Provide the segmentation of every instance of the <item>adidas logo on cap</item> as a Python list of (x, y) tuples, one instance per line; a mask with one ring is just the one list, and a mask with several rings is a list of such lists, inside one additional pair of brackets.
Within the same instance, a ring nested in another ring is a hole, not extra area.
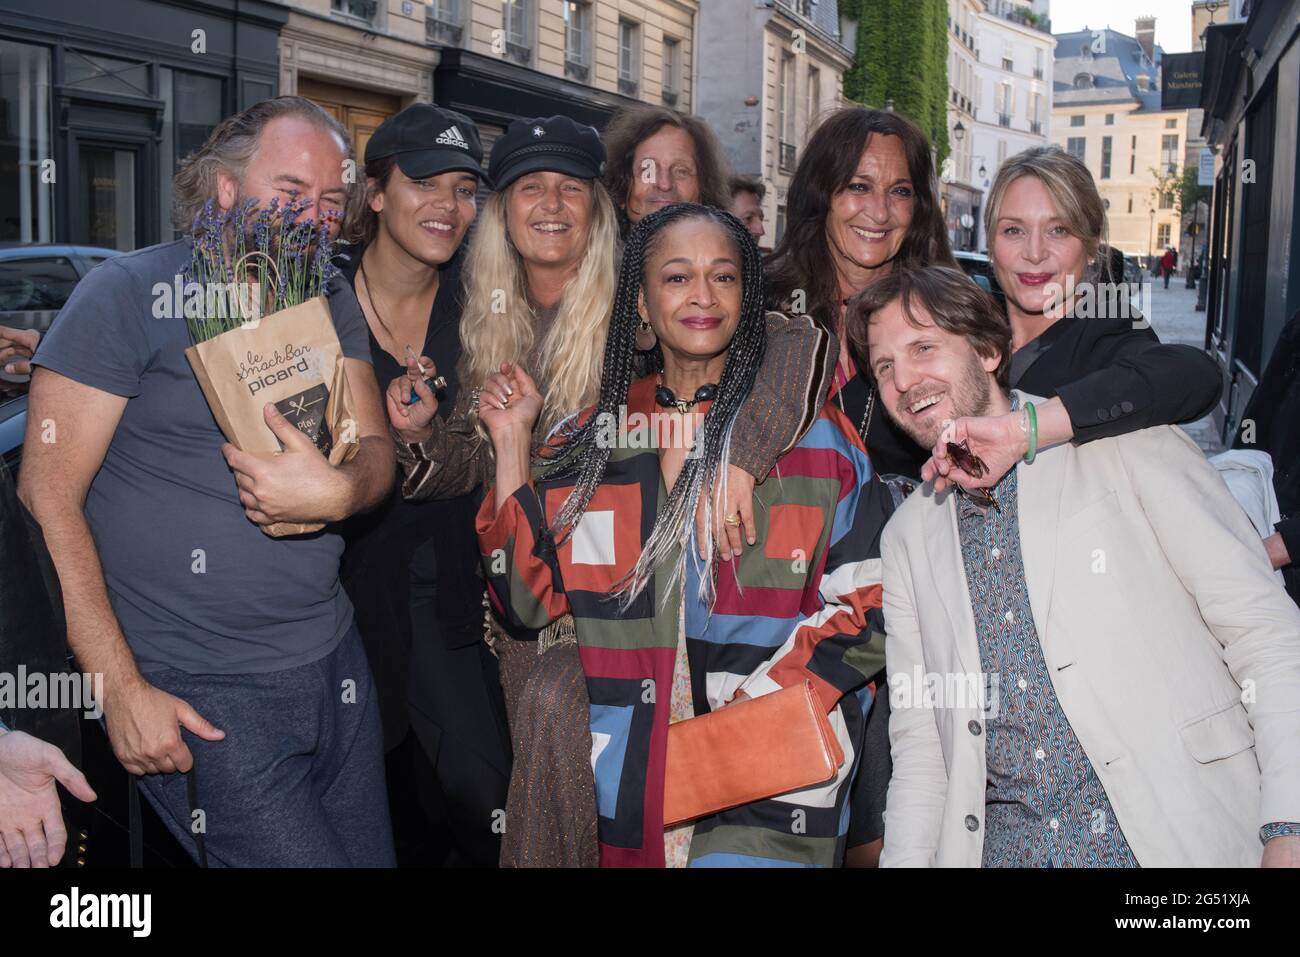
[(468, 144), (456, 126), (452, 125), (436, 138), (435, 142), (440, 145), (445, 145), (468, 150), (469, 148)]

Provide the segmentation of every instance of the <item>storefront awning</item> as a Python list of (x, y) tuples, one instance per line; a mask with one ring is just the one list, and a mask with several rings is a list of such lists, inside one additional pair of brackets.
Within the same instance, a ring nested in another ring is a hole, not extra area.
[(1241, 22), (1213, 25), (1205, 30), (1205, 50), (1204, 81), (1201, 89), (1200, 108), (1205, 111), (1205, 123), (1209, 124), (1212, 119), (1224, 119), (1231, 110), (1232, 94), (1241, 75), (1241, 61), (1240, 54), (1243, 47), (1243, 35), (1246, 24)]
[(486, 56), (459, 48), (446, 47), (441, 50), (440, 62), (434, 73), (434, 99), (441, 106), (463, 112), (479, 121), (486, 120), (506, 125), (514, 118), (557, 115), (566, 115), (578, 122), (590, 124), (601, 130), (616, 110), (640, 101), (532, 70), (497, 57)]

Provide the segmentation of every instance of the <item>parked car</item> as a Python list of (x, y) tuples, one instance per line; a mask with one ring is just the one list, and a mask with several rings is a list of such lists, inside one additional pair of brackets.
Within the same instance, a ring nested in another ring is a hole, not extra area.
[(988, 256), (984, 254), (968, 251), (954, 251), (953, 255), (959, 267), (982, 288), (993, 295), (1001, 305), (1004, 301), (1004, 295), (999, 286)]
[[(107, 259), (121, 254), (116, 250), (100, 247), (60, 244), (20, 244), (0, 242), (0, 325), (23, 329), (47, 330), (79, 281), (93, 268)], [(25, 376), (13, 376), (0, 371), (0, 455), (16, 476), (21, 455), (26, 413)]]
[[(0, 243), (0, 325), (47, 330), (79, 281), (95, 266), (121, 253), (100, 247), (49, 244), (23, 245)], [(70, 826), (77, 830), (79, 839), (71, 841), (66, 860), (82, 861), (87, 868), (126, 867), (130, 861), (128, 793), (135, 784), (117, 761), (101, 724), (86, 718), (81, 719), (82, 769), (98, 792), (99, 799), (88, 807), (69, 802)], [(20, 467), (27, 411), (26, 376), (16, 377), (0, 372), (0, 455), (16, 479)], [(141, 800), (143, 860), (147, 867), (193, 867), (189, 857), (171, 836), (148, 803)]]
[(6, 321), (8, 314), (16, 312), (57, 312), (65, 303), (79, 280), (92, 268), (107, 259), (121, 254), (116, 250), (100, 247), (59, 244), (20, 244), (5, 242), (0, 244), (0, 324), (14, 324)]

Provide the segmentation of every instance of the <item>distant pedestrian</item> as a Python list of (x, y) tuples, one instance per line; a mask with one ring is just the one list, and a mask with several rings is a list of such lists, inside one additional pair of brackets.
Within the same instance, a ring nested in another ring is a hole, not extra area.
[(1168, 289), (1170, 278), (1175, 268), (1175, 258), (1172, 250), (1167, 248), (1163, 256), (1160, 261), (1160, 270), (1163, 276), (1164, 284), (1164, 288)]

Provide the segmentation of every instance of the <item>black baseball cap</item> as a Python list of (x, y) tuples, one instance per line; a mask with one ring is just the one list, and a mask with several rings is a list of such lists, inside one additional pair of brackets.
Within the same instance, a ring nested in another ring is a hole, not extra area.
[(584, 179), (597, 179), (605, 173), (606, 152), (597, 129), (562, 116), (515, 120), (492, 146), (489, 168), (494, 189), (503, 190), (522, 175), (537, 171), (554, 171)]
[(481, 166), (483, 153), (478, 131), (473, 121), (464, 114), (426, 103), (415, 103), (385, 120), (371, 137), (366, 147), (364, 159), (366, 163), (391, 156), (404, 174), (414, 179), (421, 179), (456, 170), (465, 170), (492, 184)]

